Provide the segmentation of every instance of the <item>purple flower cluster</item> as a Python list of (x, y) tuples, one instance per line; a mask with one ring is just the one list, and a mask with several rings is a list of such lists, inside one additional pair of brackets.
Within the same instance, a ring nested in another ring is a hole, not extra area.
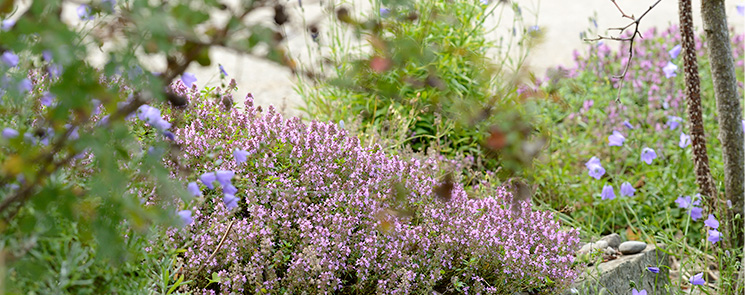
[[(215, 181), (225, 188), (235, 182), (234, 196), (245, 206), (231, 212), (232, 203), (219, 201), (212, 191), (204, 191), (207, 205), (179, 215), (188, 228), (170, 230), (170, 238), (174, 244), (189, 240), (183, 258), (186, 273), (198, 280), (188, 287), (195, 293), (213, 294), (213, 290), (223, 293), (369, 293), (404, 294), (447, 289), (457, 279), (468, 293), (505, 294), (528, 289), (557, 290), (573, 280), (575, 273), (571, 266), (579, 239), (577, 230), (562, 230), (551, 213), (532, 210), (528, 201), (511, 208), (511, 195), (502, 187), (490, 188), (487, 196), (470, 196), (456, 182), (446, 203), (432, 191), (438, 185), (439, 163), (436, 159), (404, 159), (386, 154), (378, 146), (362, 147), (357, 139), (331, 123), (311, 122), (305, 125), (297, 118), (285, 120), (270, 107), (266, 114), (255, 109), (247, 97), (245, 111), (223, 109), (217, 102), (192, 99), (192, 104), (181, 114), (177, 108), (169, 116), (187, 116), (186, 125), (174, 131), (184, 151), (184, 164), (194, 168), (205, 186), (213, 189)], [(217, 254), (211, 257), (229, 226), (226, 218), (232, 219), (232, 228)], [(221, 281), (216, 285), (205, 280), (212, 273), (218, 273)], [(189, 190), (195, 196), (203, 193), (196, 184), (189, 184)], [(175, 91), (187, 91), (182, 83)]]

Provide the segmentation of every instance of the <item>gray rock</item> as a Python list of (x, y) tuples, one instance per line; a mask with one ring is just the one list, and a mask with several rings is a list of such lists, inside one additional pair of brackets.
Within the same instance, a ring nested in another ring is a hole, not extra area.
[[(620, 256), (616, 259), (583, 269), (579, 269), (579, 275), (576, 281), (560, 294), (564, 295), (585, 294), (589, 295), (612, 294), (629, 294), (629, 281), (635, 281), (638, 290), (644, 289), (651, 294), (664, 294), (665, 286), (669, 284), (669, 269), (670, 263), (668, 255), (660, 249), (656, 249), (654, 245), (648, 245), (644, 251), (637, 255)], [(659, 274), (655, 274), (647, 270), (647, 265), (653, 265), (660, 266), (660, 270)], [(664, 247), (664, 245), (658, 245), (658, 247)]]
[(618, 249), (622, 241), (620, 235), (616, 234), (618, 233), (614, 233), (601, 238), (600, 242), (601, 241), (606, 241), (608, 244), (608, 246)]
[(605, 249), (604, 254), (609, 256), (614, 255), (616, 255), (617, 251), (612, 247), (611, 248), (610, 246)]
[(628, 241), (621, 243), (619, 246), (619, 251), (625, 255), (631, 255), (636, 254), (644, 250), (647, 246), (647, 244), (643, 242), (637, 241)]
[(587, 254), (591, 252), (599, 249), (603, 250), (608, 247), (608, 243), (605, 241), (597, 241), (599, 242), (585, 244), (577, 253), (580, 255)]

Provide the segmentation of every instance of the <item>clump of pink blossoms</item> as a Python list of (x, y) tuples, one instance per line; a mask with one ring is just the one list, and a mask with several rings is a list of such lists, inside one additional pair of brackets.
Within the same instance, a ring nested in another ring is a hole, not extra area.
[[(361, 146), (359, 140), (334, 124), (318, 122), (303, 123), (297, 118), (285, 119), (271, 108), (265, 114), (256, 109), (248, 97), (244, 110), (225, 108), (222, 104), (193, 96), (183, 86), (174, 90), (190, 97), (191, 106), (170, 112), (178, 144), (182, 145), (184, 164), (194, 169), (193, 177), (213, 170), (231, 170), (235, 172), (233, 183), (238, 189), (239, 206), (232, 210), (225, 209), (219, 188), (212, 190), (200, 185), (206, 199), (203, 205), (192, 208), (194, 223), (184, 228), (169, 231), (170, 244), (186, 249), (181, 258), (186, 276), (195, 280), (185, 291), (208, 294), (263, 294), (377, 293), (394, 294), (460, 292), (471, 294), (493, 294), (529, 290), (550, 294), (572, 282), (575, 275), (572, 265), (574, 251), (579, 241), (577, 230), (563, 230), (550, 213), (535, 211), (525, 201), (514, 213), (510, 208), (510, 194), (503, 188), (494, 188), (489, 196), (469, 196), (460, 184), (454, 183), (449, 202), (437, 197), (433, 191), (442, 173), (436, 160), (405, 159), (384, 153), (379, 146)], [(247, 151), (246, 161), (238, 164), (232, 156), (235, 149)], [(219, 250), (214, 252), (229, 226), (230, 230)], [(214, 272), (220, 277), (219, 282), (208, 282)]]

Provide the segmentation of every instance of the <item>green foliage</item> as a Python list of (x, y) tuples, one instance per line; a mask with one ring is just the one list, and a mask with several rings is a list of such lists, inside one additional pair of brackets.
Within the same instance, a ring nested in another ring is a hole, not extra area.
[[(164, 165), (165, 159), (177, 153), (178, 147), (165, 140), (163, 132), (142, 123), (131, 124), (126, 118), (144, 104), (180, 103), (179, 98), (164, 91), (193, 61), (209, 66), (209, 47), (219, 45), (241, 52), (252, 52), (256, 46), (262, 48), (266, 58), (281, 61), (286, 60), (273, 33), (279, 28), (265, 25), (245, 25), (242, 20), (263, 5), (249, 4), (229, 9), (216, 1), (170, 1), (163, 3), (144, 0), (127, 0), (110, 7), (105, 0), (89, 3), (88, 14), (72, 21), (62, 18), (63, 6), (80, 7), (77, 1), (4, 1), (1, 6), (0, 53), (8, 57), (19, 56), (18, 65), (5, 58), (0, 63), (0, 128), (16, 130), (20, 135), (0, 138), (0, 253), (2, 279), (0, 293), (77, 294), (148, 293), (144, 289), (157, 290), (147, 269), (154, 266), (156, 277), (174, 266), (158, 257), (168, 256), (167, 249), (152, 249), (146, 240), (162, 231), (161, 226), (176, 226), (174, 200), (190, 198), (183, 185), (173, 175)], [(155, 75), (145, 58), (164, 58), (167, 66)], [(186, 281), (162, 281), (162, 293), (172, 293)], [(228, 11), (229, 21), (223, 28), (212, 18), (217, 11)], [(104, 53), (102, 66), (89, 63), (91, 55)], [(251, 38), (230, 38), (236, 32), (248, 33)]]
[[(415, 1), (405, 8), (392, 5), (374, 14), (365, 22), (349, 20), (351, 28), (360, 30), (354, 24), (368, 24), (363, 49), (352, 47), (344, 39), (343, 31), (331, 30), (328, 36), (332, 76), (329, 81), (301, 84), (299, 89), (307, 104), (306, 110), (312, 117), (323, 121), (327, 120), (352, 122), (361, 131), (371, 134), (378, 134), (393, 141), (392, 147), (410, 146), (414, 151), (425, 151), (429, 148), (450, 157), (460, 154), (471, 155), (488, 162), (485, 166), (490, 169), (496, 168), (498, 162), (492, 157), (485, 157), (486, 149), (481, 145), (493, 125), (503, 126), (510, 115), (498, 114), (508, 108), (518, 113), (522, 106), (515, 99), (514, 85), (508, 72), (519, 67), (521, 59), (514, 61), (509, 58), (510, 45), (516, 40), (521, 47), (527, 48), (527, 42), (537, 35), (522, 27), (523, 21), (517, 5), (511, 7), (517, 16), (512, 24), (512, 36), (497, 43), (490, 41), (485, 36), (492, 29), (486, 24), (502, 15), (495, 10), (504, 10), (506, 5), (485, 6), (475, 1)], [(498, 52), (498, 61), (491, 60), (489, 53)]]
[[(670, 254), (683, 262), (681, 268), (694, 274), (707, 265), (716, 265), (721, 272), (720, 287), (734, 284), (736, 268), (743, 249), (727, 249), (728, 236), (714, 246), (707, 239), (709, 232), (703, 222), (710, 213), (722, 222), (728, 204), (719, 203), (716, 211), (706, 207), (707, 199), (701, 202), (706, 211), (701, 219), (692, 220), (687, 210), (678, 206), (674, 201), (681, 196), (695, 196), (698, 191), (695, 178), (691, 147), (680, 148), (680, 133), (690, 134), (686, 112), (682, 57), (672, 58), (668, 52), (681, 41), (677, 29), (673, 27), (663, 31), (651, 30), (643, 34), (645, 38), (635, 43), (634, 54), (629, 71), (623, 83), (611, 76), (622, 73), (628, 57), (628, 44), (622, 44), (616, 52), (606, 45), (591, 44), (586, 52), (578, 53), (574, 67), (553, 69), (545, 80), (537, 82), (538, 87), (528, 87), (520, 91), (540, 94), (541, 117), (550, 135), (549, 147), (530, 174), (537, 187), (535, 199), (565, 214), (564, 218), (573, 222), (588, 239), (611, 233), (620, 233), (623, 238), (665, 244)], [(721, 152), (710, 68), (704, 49), (698, 55), (703, 115), (709, 159), (714, 179), (723, 180)], [(600, 180), (590, 177), (585, 163), (594, 156), (598, 157), (606, 172)], [(742, 66), (744, 35), (732, 34), (735, 61)], [(658, 157), (650, 164), (642, 162), (640, 156), (644, 147), (654, 148)], [(615, 130), (626, 136), (623, 146), (609, 146), (608, 138)], [(623, 182), (628, 182), (637, 189), (633, 197), (621, 196), (619, 189)], [(662, 69), (670, 61), (678, 66), (677, 77), (666, 78)], [(603, 200), (600, 193), (606, 184), (614, 187), (616, 199)], [(679, 127), (674, 127), (672, 115), (682, 118)], [(743, 79), (742, 67), (737, 67), (738, 81)], [(697, 40), (697, 47), (705, 46), (705, 40)], [(679, 276), (678, 286), (688, 277)], [(626, 127), (624, 120), (635, 128)], [(742, 81), (737, 87), (742, 91)]]

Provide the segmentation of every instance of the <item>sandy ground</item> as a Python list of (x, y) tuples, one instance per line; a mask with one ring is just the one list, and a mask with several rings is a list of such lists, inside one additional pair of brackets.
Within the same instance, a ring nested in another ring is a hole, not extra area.
[[(589, 18), (596, 17), (598, 32), (607, 35), (609, 28), (625, 26), (630, 23), (629, 19), (622, 18), (616, 6), (609, 0), (515, 0), (522, 8), (528, 24), (538, 25), (544, 36), (544, 41), (530, 52), (528, 63), (530, 69), (539, 76), (543, 75), (547, 68), (559, 65), (571, 65), (573, 51), (584, 47), (587, 43), (580, 39), (580, 33), (594, 26)], [(238, 54), (217, 48), (211, 51), (212, 65), (208, 67), (201, 67), (195, 63), (186, 70), (197, 75), (199, 87), (220, 85), (218, 64), (222, 64), (229, 75), (237, 81), (238, 89), (236, 100), (241, 101), (249, 91), (255, 97), (255, 104), (266, 107), (271, 104), (279, 108), (287, 115), (301, 115), (302, 99), (294, 90), (296, 79), (288, 69), (270, 62), (255, 57)], [(322, 9), (332, 3), (340, 3), (344, 0), (303, 0), (301, 9), (298, 0), (279, 0), (287, 2), (293, 23), (285, 27), (288, 47), (293, 57), (302, 60), (307, 60), (308, 52), (314, 45), (305, 32), (305, 26), (301, 21), (315, 22), (321, 20), (320, 25), (322, 32), (329, 14)], [(639, 31), (644, 32), (654, 26), (663, 28), (678, 22), (677, 9), (677, 0), (663, 0), (642, 19)], [(616, 0), (626, 14), (638, 16), (644, 13), (656, 0)], [(736, 13), (736, 4), (745, 0), (727, 1), (728, 23), (739, 32), (744, 32), (745, 17)], [(702, 0), (693, 0), (694, 22), (697, 31), (701, 31), (700, 4)], [(352, 0), (355, 4), (344, 4), (353, 6), (359, 11), (370, 11), (369, 0)], [(267, 10), (265, 14), (256, 17), (266, 20), (271, 19), (272, 12)], [(164, 62), (152, 61), (155, 71), (159, 65), (164, 68)], [(68, 10), (70, 19), (75, 17), (74, 8)], [(236, 2), (240, 0), (225, 0), (229, 2)], [(256, 19), (248, 21), (262, 21)]]

